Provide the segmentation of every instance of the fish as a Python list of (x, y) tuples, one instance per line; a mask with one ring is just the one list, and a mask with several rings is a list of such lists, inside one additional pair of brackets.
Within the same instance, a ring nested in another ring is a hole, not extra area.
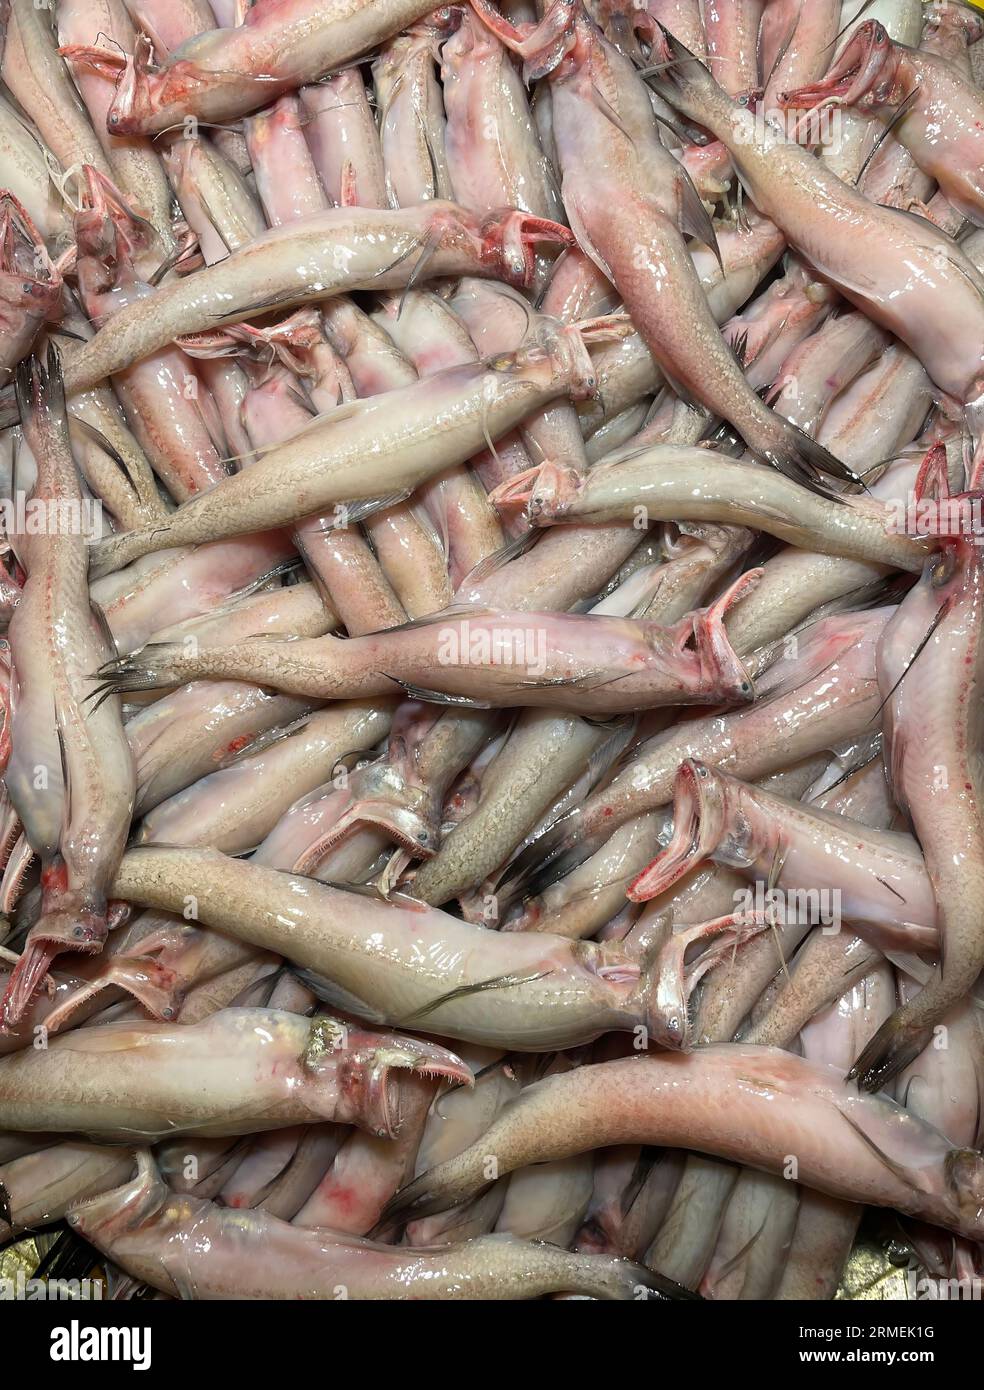
[(939, 55), (910, 49), (894, 41), (877, 20), (867, 20), (857, 29), (835, 63), (819, 81), (785, 89), (781, 105), (816, 110), (830, 104), (856, 109), (866, 114), (887, 114), (893, 118), (893, 133), (924, 172), (936, 180), (949, 203), (977, 226), (984, 225), (984, 189), (981, 178), (984, 102), (977, 86)]
[(980, 801), (976, 687), (981, 656), (979, 615), (984, 568), (981, 548), (972, 537), (951, 537), (935, 563), (928, 564), (917, 586), (908, 594), (881, 640), (878, 657), (879, 683), (885, 703), (887, 737), (886, 758), (897, 802), (909, 812), (924, 855), (936, 900), (941, 943), (940, 966), (928, 983), (889, 1018), (854, 1063), (850, 1073), (865, 1090), (882, 1086), (921, 1054), (942, 1016), (972, 989), (984, 964), (984, 934), (972, 905), (984, 867), (984, 833), (978, 808)]
[(108, 888), (128, 834), (135, 792), (135, 769), (115, 697), (93, 709), (90, 671), (112, 648), (91, 604), (87, 578), (87, 542), (82, 523), (81, 487), (72, 452), (58, 351), (51, 345), (44, 359), (30, 358), (18, 368), (17, 388), (26, 439), (38, 467), (33, 497), (45, 504), (48, 527), (24, 552), (28, 578), (10, 625), (17, 695), (12, 722), (14, 748), (4, 777), (7, 791), (42, 866), (42, 913), (29, 935), (0, 1005), (2, 1027), (16, 1025), (55, 957), (67, 951), (100, 952), (108, 933)]
[(497, 933), (468, 923), (399, 893), (384, 899), (372, 890), (345, 889), (204, 850), (146, 847), (128, 852), (115, 885), (118, 896), (169, 911), (182, 910), (190, 893), (202, 921), (262, 949), (287, 953), (318, 996), (369, 1021), (387, 1020), (478, 1043), (535, 1052), (582, 1043), (613, 1029), (630, 1032), (645, 1024), (652, 986), (646, 958), (616, 944), (581, 943), (545, 934)]
[(563, 245), (571, 240), (568, 230), (516, 212), (483, 219), (462, 212), (454, 204), (434, 202), (425, 207), (402, 210), (333, 208), (261, 234), (193, 277), (163, 285), (152, 299), (125, 305), (75, 356), (66, 371), (66, 388), (71, 391), (89, 387), (182, 336), (244, 321), (267, 310), (284, 310), (359, 287), (392, 288), (404, 285), (426, 265), (428, 275), (490, 273), (523, 286), (532, 272), (532, 243), (544, 239)]
[(710, 605), (671, 625), (592, 614), (508, 613), (458, 606), (380, 633), (351, 639), (328, 637), (285, 643), (255, 641), (187, 653), (180, 643), (159, 643), (98, 667), (99, 695), (157, 688), (203, 679), (244, 681), (300, 698), (324, 699), (407, 693), (416, 698), (465, 707), (550, 706), (576, 713), (619, 713), (662, 705), (748, 703), (754, 698), (753, 681), (728, 643), (722, 622), (726, 612), (757, 582), (757, 571), (749, 571)]
[[(811, 1062), (778, 1049), (719, 1044), (688, 1053), (662, 1053), (601, 1063), (542, 1080), (509, 1103), (479, 1142), (416, 1179), (391, 1202), (389, 1217), (418, 1218), (461, 1204), (488, 1185), (481, 1157), (495, 1153), (499, 1177), (532, 1163), (546, 1162), (611, 1144), (640, 1143), (693, 1148), (780, 1175), (786, 1154), (796, 1152), (800, 1181), (827, 1194), (873, 1205), (894, 1206), (973, 1239), (981, 1234), (984, 1159), (974, 1150), (953, 1148), (944, 1136), (887, 1099), (859, 1094), (836, 1067)], [(828, 1156), (848, 1151), (849, 1161)]]
[(209, 122), (231, 122), (269, 103), (287, 91), (312, 81), (366, 53), (429, 13), (424, 0), (385, 0), (384, 5), (361, 0), (356, 5), (324, 4), (317, 0), (258, 0), (240, 24), (197, 33), (166, 54), (159, 65), (153, 63), (151, 43), (138, 41), (132, 54), (114, 53), (103, 62), (116, 79), (116, 91), (107, 115), (108, 129), (114, 135), (153, 134), (166, 131), (190, 117)]
[(177, 1297), (291, 1299), (438, 1299), (537, 1298), (553, 1292), (569, 1292), (595, 1298), (668, 1300), (688, 1297), (677, 1285), (625, 1260), (572, 1254), (549, 1245), (495, 1235), (444, 1249), (403, 1250), (365, 1240), (301, 1228), (260, 1212), (238, 1212), (201, 1198), (173, 1196), (158, 1175), (146, 1150), (139, 1153), (137, 1177), (106, 1195), (74, 1206), (70, 1225), (138, 1279)]
[(812, 156), (787, 133), (784, 122), (765, 116), (760, 122), (752, 110), (734, 101), (716, 83), (710, 72), (667, 33), (654, 49), (654, 60), (671, 64), (652, 81), (677, 109), (701, 121), (725, 144), (755, 205), (783, 231), (789, 242), (820, 277), (839, 290), (854, 305), (909, 346), (938, 387), (972, 408), (984, 389), (984, 279), (962, 249), (925, 218), (873, 203)]
[(147, 1022), (103, 1024), (68, 1032), (43, 1049), (28, 1049), (6, 1059), (0, 1081), (0, 1110), (5, 1128), (84, 1133), (115, 1141), (144, 1143), (178, 1133), (220, 1137), (330, 1120), (359, 1125), (390, 1138), (399, 1130), (400, 1114), (394, 1103), (392, 1069), (409, 1069), (466, 1083), (471, 1075), (455, 1055), (422, 1040), (363, 1030), (323, 1013), (311, 1018), (277, 1010), (230, 1007), (193, 1026)]

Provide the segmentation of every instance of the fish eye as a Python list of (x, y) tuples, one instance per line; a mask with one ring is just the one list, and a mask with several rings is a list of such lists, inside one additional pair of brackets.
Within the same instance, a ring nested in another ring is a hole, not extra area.
[(956, 568), (956, 560), (955, 551), (948, 550), (943, 552), (931, 571), (931, 581), (934, 588), (942, 587), (952, 578)]

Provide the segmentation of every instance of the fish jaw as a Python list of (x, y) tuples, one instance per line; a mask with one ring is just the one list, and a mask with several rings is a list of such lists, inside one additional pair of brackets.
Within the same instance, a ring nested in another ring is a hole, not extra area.
[(438, 807), (426, 804), (429, 799), (424, 792), (419, 794), (420, 808), (405, 803), (401, 798), (412, 794), (413, 789), (407, 787), (388, 796), (365, 797), (356, 799), (338, 823), (339, 838), (347, 835), (363, 826), (375, 826), (383, 830), (400, 847), (415, 858), (430, 858), (436, 853), (440, 836)]
[(348, 801), (334, 828), (333, 843), (366, 826), (375, 826), (385, 831), (396, 844), (416, 858), (430, 858), (436, 853), (440, 841), (441, 799), (420, 771), (418, 763), (419, 745), (434, 724), (432, 706), (419, 721), (403, 712), (405, 723), (392, 729), (389, 745), (384, 757), (358, 770), (351, 781)]
[(722, 698), (751, 703), (756, 697), (751, 677), (730, 643), (724, 623), (727, 613), (758, 585), (763, 573), (760, 568), (748, 571), (742, 575), (709, 607), (693, 615), (692, 620), (694, 642), (698, 661), (701, 689), (721, 692)]
[(28, 350), (40, 323), (59, 317), (62, 288), (62, 274), (49, 258), (44, 243), (27, 212), (13, 194), (5, 190), (0, 196), (0, 337), (5, 345), (0, 360), (8, 367), (14, 366), (19, 356)]
[(489, 0), (471, 0), (472, 7), (480, 21), (508, 48), (523, 60), (523, 78), (528, 85), (561, 69), (565, 59), (577, 49), (580, 31), (594, 28), (583, 13), (579, 0), (554, 0), (538, 24), (513, 25)]
[[(659, 951), (651, 977), (653, 983), (647, 1002), (646, 1019), (649, 1044), (677, 1051), (688, 1051), (694, 1044), (691, 1023), (691, 1001), (694, 991), (704, 974), (722, 961), (732, 957), (739, 947), (771, 926), (764, 912), (746, 914), (737, 912), (672, 933)], [(686, 959), (689, 948), (697, 943), (707, 943), (699, 956), (691, 962)]]
[(489, 494), (491, 503), (499, 510), (522, 508), (530, 527), (550, 525), (562, 518), (574, 503), (583, 488), (584, 480), (582, 473), (575, 467), (559, 462), (548, 460), (535, 467), (521, 472), (508, 479)]
[(160, 251), (157, 234), (148, 222), (133, 211), (122, 192), (104, 175), (90, 165), (84, 165), (80, 177), (80, 207), (75, 218), (75, 227), (78, 257), (94, 263), (88, 267), (88, 276), (99, 275), (105, 282), (102, 286), (103, 292), (133, 277), (132, 263), (139, 257), (153, 250)]
[(728, 813), (727, 783), (697, 759), (688, 759), (680, 765), (674, 790), (673, 835), (665, 850), (632, 882), (626, 894), (630, 901), (646, 902), (664, 892), (700, 863), (711, 856), (723, 837)]
[(569, 229), (549, 219), (513, 209), (502, 211), (480, 220), (477, 232), (479, 240), (478, 260), (481, 266), (500, 279), (518, 289), (528, 288), (532, 285), (536, 266), (535, 248), (542, 243), (569, 248), (575, 245), (575, 238)]
[[(133, 54), (114, 54), (102, 49), (87, 50), (81, 45), (59, 51), (73, 61), (92, 61), (95, 54), (104, 76), (116, 78), (116, 88), (107, 113), (107, 126), (110, 134), (118, 136), (158, 133), (183, 122), (187, 95), (198, 89), (211, 89), (245, 84), (249, 79), (247, 74), (208, 72), (189, 59), (180, 59), (159, 70), (152, 61), (152, 44), (146, 36), (138, 35)], [(272, 102), (283, 92), (284, 83), (264, 82), (264, 95)]]
[[(321, 876), (322, 868), (335, 852), (374, 827), (382, 831), (406, 858), (412, 860), (433, 857), (440, 840), (439, 808), (430, 803), (424, 791), (404, 786), (380, 787), (376, 796), (356, 795), (356, 791), (332, 793), (309, 803), (315, 809), (322, 807), (326, 812), (327, 827), (319, 832), (310, 826), (301, 828), (303, 848), (291, 849), (292, 837), (284, 822), (274, 827), (264, 844), (263, 862), (309, 876)], [(334, 809), (333, 803), (340, 803), (341, 810)], [(331, 868), (326, 868), (327, 876), (331, 877)]]
[(979, 1224), (984, 1213), (984, 1155), (973, 1149), (952, 1149), (944, 1161), (944, 1182), (952, 1200), (968, 1227)]
[(149, 39), (141, 35), (137, 40), (134, 54), (130, 55), (93, 45), (62, 45), (58, 53), (70, 64), (87, 65), (106, 79), (115, 81), (116, 89), (107, 113), (107, 127), (116, 135), (136, 134), (143, 129), (142, 120), (153, 116), (155, 83), (159, 89), (161, 79), (155, 76), (151, 62), (152, 47)]
[(875, 19), (863, 23), (855, 32), (842, 54), (822, 79), (793, 91), (779, 94), (779, 106), (783, 109), (812, 109), (820, 105), (852, 106), (863, 112), (872, 112), (897, 100), (897, 89), (902, 73), (902, 51), (896, 48), (884, 27)]
[(108, 934), (106, 918), (84, 910), (74, 911), (59, 909), (45, 914), (30, 931), (20, 958), (10, 977), (5, 995), (0, 1003), (0, 1030), (10, 1030), (20, 1021), (36, 992), (41, 986), (55, 958), (65, 952), (79, 952), (94, 956), (101, 950)]
[(185, 987), (179, 975), (166, 965), (147, 956), (134, 956), (126, 958), (111, 959), (97, 978), (72, 991), (58, 1006), (45, 1016), (44, 1024), (50, 1034), (61, 1030), (76, 1011), (104, 989), (116, 988), (124, 991), (140, 1004), (153, 1018), (162, 1022), (177, 1020), (185, 994)]
[(395, 1138), (401, 1128), (402, 1116), (399, 1106), (399, 1087), (393, 1085), (390, 1072), (394, 1070), (408, 1070), (423, 1076), (469, 1085), (473, 1082), (472, 1073), (463, 1061), (445, 1048), (423, 1039), (388, 1033), (382, 1034), (354, 1028), (326, 1015), (320, 1015), (313, 1021), (310, 1038), (304, 1057), (305, 1069), (315, 1074), (326, 1069), (336, 1069), (339, 1100), (333, 1118), (357, 1125), (380, 1137)]
[(99, 1231), (100, 1237), (115, 1238), (137, 1229), (165, 1206), (172, 1194), (158, 1173), (153, 1157), (148, 1150), (138, 1150), (136, 1154), (137, 1173), (129, 1182), (106, 1193), (82, 1200), (66, 1213), (66, 1220), (71, 1227), (84, 1233)]

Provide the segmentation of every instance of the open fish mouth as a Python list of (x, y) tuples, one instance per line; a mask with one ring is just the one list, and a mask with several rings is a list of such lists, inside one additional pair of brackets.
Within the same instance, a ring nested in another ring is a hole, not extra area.
[(94, 955), (101, 950), (107, 935), (106, 921), (87, 914), (57, 911), (45, 915), (31, 931), (19, 960), (12, 973), (0, 1007), (0, 1027), (11, 1028), (20, 1022), (34, 997), (42, 987), (54, 960), (64, 952)]
[(415, 1038), (401, 1039), (395, 1036), (374, 1050), (368, 1090), (369, 1111), (376, 1116), (377, 1132), (393, 1139), (400, 1133), (404, 1118), (398, 1073), (408, 1071), (422, 1077), (455, 1085), (472, 1085), (474, 1080), (470, 1068), (452, 1053), (437, 1045)]
[(892, 41), (884, 28), (878, 21), (871, 20), (865, 22), (857, 29), (841, 55), (821, 80), (779, 95), (779, 105), (785, 109), (812, 108), (822, 104), (863, 105), (866, 99), (869, 105), (886, 100), (896, 68)]

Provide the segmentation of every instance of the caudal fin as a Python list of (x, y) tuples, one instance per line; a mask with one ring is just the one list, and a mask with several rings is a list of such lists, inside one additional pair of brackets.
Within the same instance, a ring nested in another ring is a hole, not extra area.
[(916, 1059), (932, 1038), (932, 1026), (912, 1017), (907, 1006), (899, 1009), (884, 1022), (863, 1050), (847, 1075), (847, 1080), (856, 1082), (862, 1091), (873, 1093), (884, 1087)]
[(89, 552), (90, 563), (89, 574), (90, 580), (98, 579), (121, 569), (155, 549), (154, 530), (133, 530), (108, 536), (90, 545)]
[(841, 501), (840, 493), (825, 482), (824, 478), (832, 478), (856, 488), (864, 489), (863, 479), (848, 465), (838, 459), (823, 446), (794, 424), (775, 415), (779, 428), (772, 431), (771, 437), (759, 439), (746, 437), (746, 444), (787, 477), (811, 491), (832, 501)]

